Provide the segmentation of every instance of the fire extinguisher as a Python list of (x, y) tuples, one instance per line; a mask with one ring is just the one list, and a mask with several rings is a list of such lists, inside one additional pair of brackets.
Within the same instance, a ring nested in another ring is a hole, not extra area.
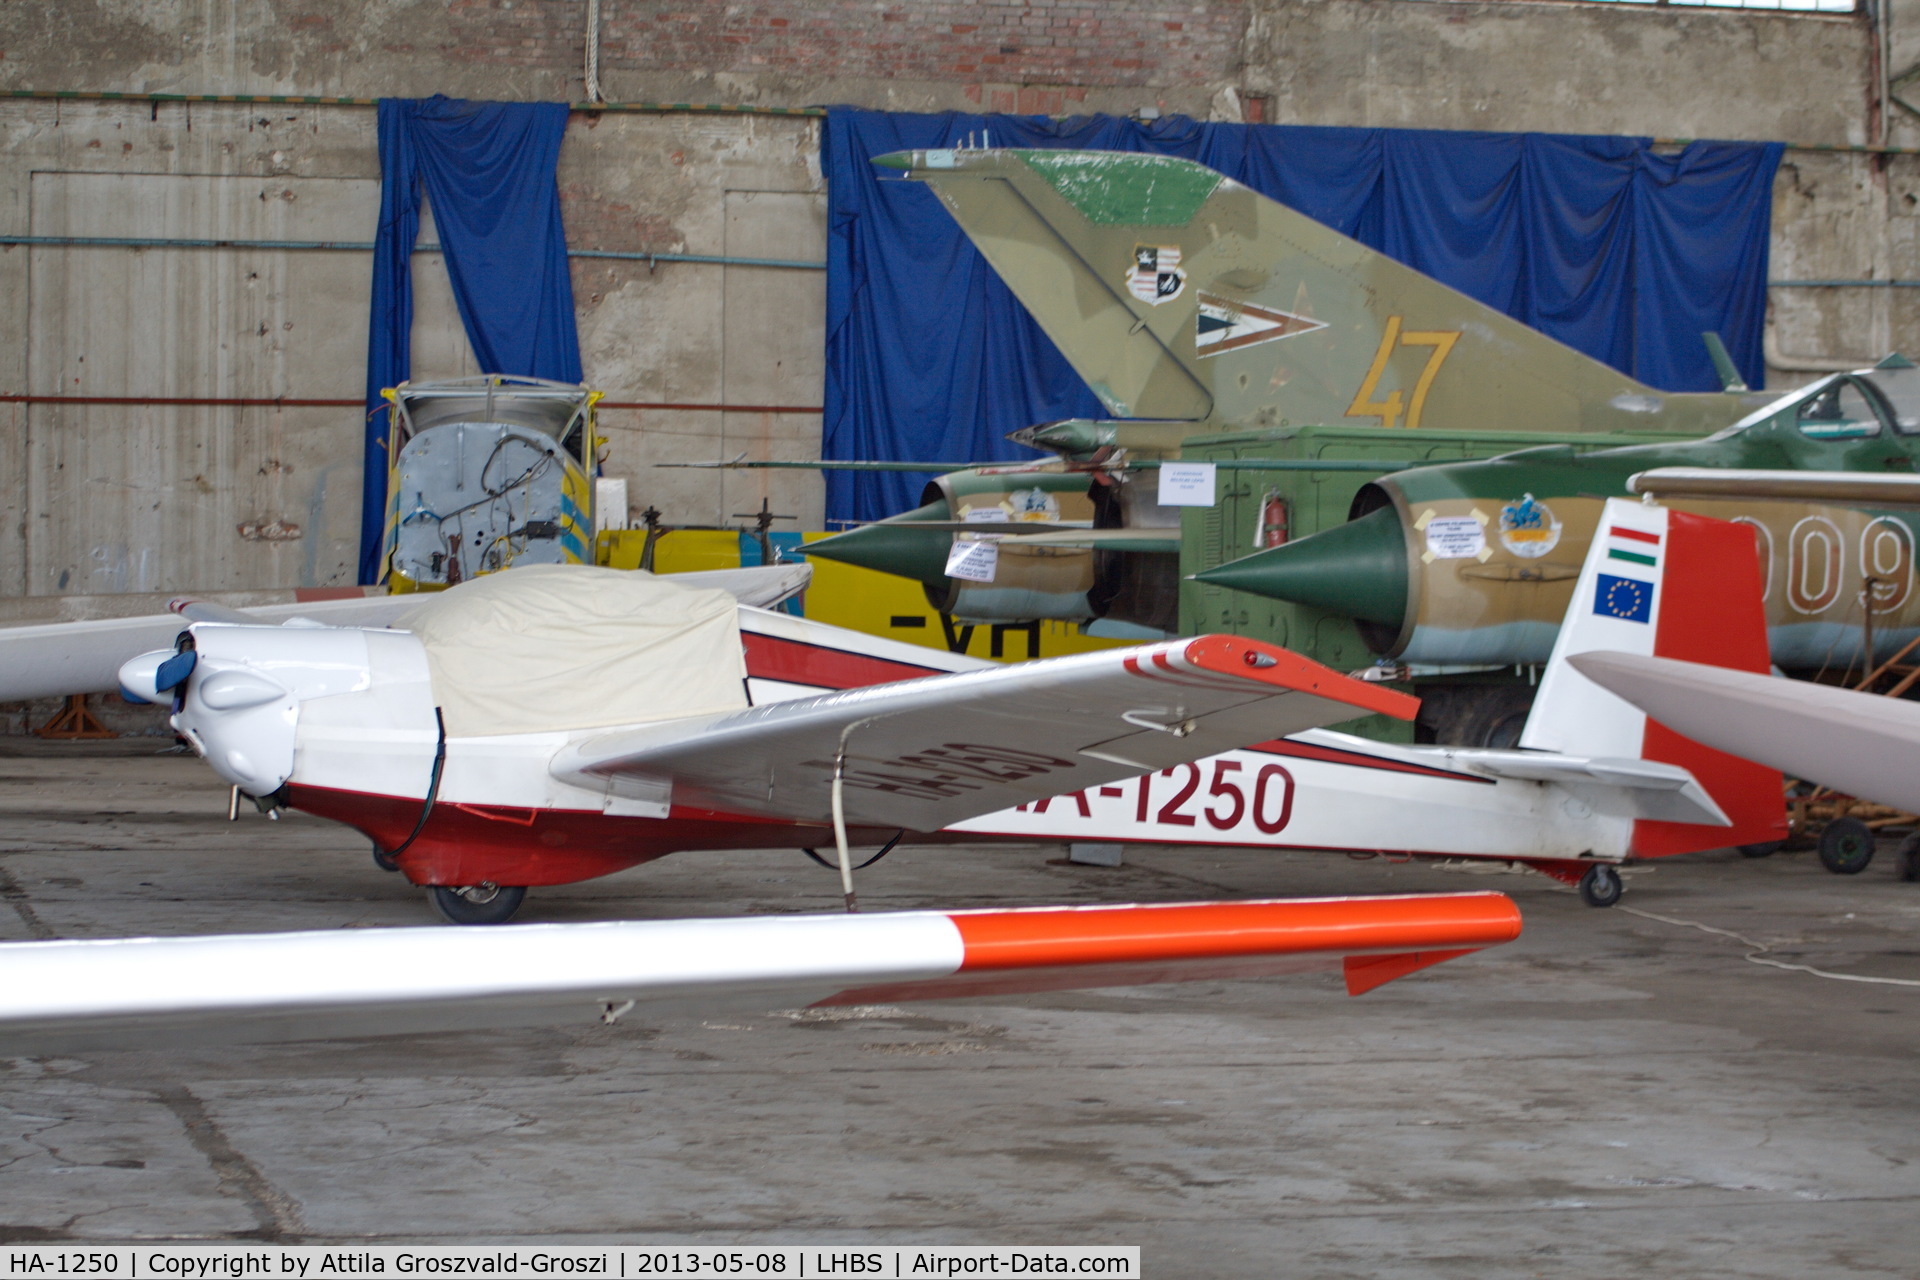
[(1256, 550), (1280, 546), (1288, 542), (1290, 530), (1290, 513), (1287, 499), (1278, 492), (1268, 491), (1260, 503), (1260, 518), (1255, 540)]

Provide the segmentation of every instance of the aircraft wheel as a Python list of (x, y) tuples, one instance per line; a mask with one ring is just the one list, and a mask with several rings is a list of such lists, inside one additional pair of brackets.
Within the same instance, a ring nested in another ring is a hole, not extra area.
[(1827, 824), (1818, 840), (1818, 857), (1823, 866), (1834, 874), (1849, 875), (1858, 874), (1871, 863), (1875, 850), (1875, 842), (1872, 830), (1859, 820), (1851, 818), (1839, 818)]
[(1910, 882), (1920, 881), (1920, 830), (1904, 838), (1896, 853), (1896, 867), (1899, 880)]
[(429, 890), (429, 897), (438, 913), (451, 923), (463, 925), (503, 923), (514, 915), (526, 898), (525, 886), (500, 886), (484, 882), (474, 886), (432, 886)]
[(1623, 892), (1623, 882), (1617, 870), (1611, 866), (1602, 864), (1591, 867), (1579, 881), (1578, 888), (1581, 898), (1588, 906), (1597, 908), (1610, 907), (1618, 902)]
[(1786, 841), (1771, 841), (1737, 846), (1739, 852), (1744, 858), (1755, 859), (1768, 857), (1779, 851), (1784, 845)]

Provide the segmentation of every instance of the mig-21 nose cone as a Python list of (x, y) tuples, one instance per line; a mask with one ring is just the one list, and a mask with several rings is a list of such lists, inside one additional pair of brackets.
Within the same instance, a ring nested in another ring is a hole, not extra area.
[(817, 557), (937, 585), (946, 584), (945, 568), (953, 534), (945, 529), (916, 528), (917, 522), (952, 520), (947, 501), (941, 500), (874, 524), (866, 525), (805, 545), (804, 552), (808, 557)]
[(1345, 524), (1197, 573), (1196, 580), (1395, 627), (1403, 622), (1408, 596), (1408, 569), (1405, 539), (1397, 510), (1385, 506)]

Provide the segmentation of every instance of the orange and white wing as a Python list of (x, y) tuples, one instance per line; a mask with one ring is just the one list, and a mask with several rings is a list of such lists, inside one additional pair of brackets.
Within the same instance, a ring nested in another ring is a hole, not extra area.
[(0, 944), (0, 1057), (242, 1041), (296, 1040), (615, 1020), (683, 1012), (857, 1004), (1343, 969), (1352, 995), (1428, 965), (1513, 939), (1521, 929), (1518, 909), (1501, 893), (1369, 898), (509, 926), (493, 929), (420, 928)]

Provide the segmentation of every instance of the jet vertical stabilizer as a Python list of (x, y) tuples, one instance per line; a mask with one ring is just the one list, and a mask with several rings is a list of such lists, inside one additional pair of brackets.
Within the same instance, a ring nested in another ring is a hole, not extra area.
[(1643, 384), (1204, 166), (1171, 157), (1128, 153), (1031, 150), (948, 150), (896, 153), (876, 161), (930, 185), (967, 234), (1113, 414), (1265, 427), (1311, 423), (1482, 430), (1707, 432), (1727, 425), (1760, 401), (1729, 394), (1666, 394)]

